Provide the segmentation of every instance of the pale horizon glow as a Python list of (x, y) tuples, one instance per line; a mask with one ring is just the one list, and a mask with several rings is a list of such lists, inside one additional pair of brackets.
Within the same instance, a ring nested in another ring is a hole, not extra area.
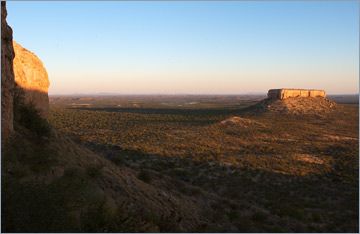
[(249, 2), (241, 1), (181, 2), (151, 2), (147, 1), (131, 2), (120, 1), (116, 2), (47, 2), (43, 2), (7, 2), (8, 24), (13, 30), (14, 40), (22, 46), (36, 54), (42, 61), (48, 73), (50, 81), (49, 95), (66, 94), (112, 93), (123, 94), (225, 94), (266, 93), (270, 89), (283, 88), (316, 89), (325, 90), (327, 94), (359, 94), (359, 1), (288, 2), (284, 1), (272, 2), (261, 1)]

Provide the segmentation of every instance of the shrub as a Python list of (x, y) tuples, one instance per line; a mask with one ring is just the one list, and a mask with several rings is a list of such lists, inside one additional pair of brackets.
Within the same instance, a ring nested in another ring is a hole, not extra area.
[(35, 106), (33, 102), (27, 103), (24, 102), (24, 91), (18, 88), (15, 91), (13, 106), (14, 116), (14, 121), (27, 128), (33, 133), (35, 133), (36, 137), (50, 137), (50, 126), (48, 122), (40, 116), (39, 110)]
[(281, 206), (279, 212), (279, 216), (286, 216), (294, 218), (298, 220), (302, 220), (303, 218), (304, 213), (301, 209), (294, 207), (289, 204), (286, 204)]
[(312, 212), (311, 217), (312, 215), (312, 220), (315, 222), (320, 222), (321, 221), (321, 217), (320, 217), (319, 213), (316, 212)]
[(266, 221), (268, 217), (265, 213), (261, 212), (257, 212), (253, 214), (251, 218), (253, 221), (260, 222), (264, 222)]
[(201, 189), (196, 187), (189, 187), (187, 191), (188, 193), (186, 194), (194, 196), (197, 195), (201, 194)]
[(2, 159), (2, 163), (8, 168), (12, 168), (12, 173), (16, 176), (20, 178), (26, 174), (31, 171), (37, 174), (49, 172), (50, 168), (53, 164), (56, 159), (57, 154), (54, 150), (39, 142), (35, 139), (30, 140), (26, 138), (22, 135), (16, 135), (7, 142), (6, 146), (2, 152), (3, 156)]
[(139, 174), (138, 174), (137, 178), (145, 182), (146, 183), (151, 183), (152, 178), (151, 177), (150, 173), (148, 171), (144, 170), (140, 170)]
[(101, 170), (103, 166), (101, 165), (92, 165), (87, 168), (87, 173), (90, 177), (94, 179), (98, 178), (102, 175), (102, 171)]
[(125, 165), (126, 160), (125, 162), (124, 158), (121, 157), (117, 155), (117, 156), (110, 158), (110, 160), (114, 163), (119, 166), (124, 165)]
[(238, 212), (236, 210), (232, 210), (228, 213), (227, 214), (227, 215), (231, 221), (235, 220), (239, 218)]

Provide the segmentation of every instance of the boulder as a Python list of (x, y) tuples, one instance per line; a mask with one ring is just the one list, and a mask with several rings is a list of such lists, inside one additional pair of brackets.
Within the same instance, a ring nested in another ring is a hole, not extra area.
[(33, 103), (35, 107), (39, 110), (40, 114), (43, 118), (47, 119), (49, 115), (49, 104), (48, 89), (50, 84), (47, 72), (41, 61), (35, 54), (24, 48), (20, 45), (14, 41), (13, 44), (15, 55), (13, 67), (14, 67), (15, 81), (19, 87), (23, 89), (25, 93), (25, 103)]

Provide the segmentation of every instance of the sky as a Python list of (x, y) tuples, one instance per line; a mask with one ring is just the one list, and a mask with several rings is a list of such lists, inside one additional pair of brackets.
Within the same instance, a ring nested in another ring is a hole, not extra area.
[(352, 94), (359, 93), (359, 1), (255, 1), (251, 2), (241, 1), (159, 1), (155, 2), (145, 1), (128, 2), (124, 1), (90, 1), (22, 2), (7, 2), (8, 17), (7, 22), (12, 27), (14, 40), (37, 55), (42, 61), (48, 73), (51, 84), (49, 90), (49, 95), (82, 93), (155, 94), (226, 94), (265, 93), (272, 88), (290, 88), (321, 89), (330, 94)]

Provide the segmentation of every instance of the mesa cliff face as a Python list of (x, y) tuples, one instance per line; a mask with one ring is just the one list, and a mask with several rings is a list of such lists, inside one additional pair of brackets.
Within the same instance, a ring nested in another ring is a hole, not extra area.
[(49, 114), (49, 107), (48, 88), (50, 84), (47, 72), (40, 59), (36, 55), (24, 48), (14, 41), (13, 44), (15, 55), (13, 65), (15, 77), (15, 81), (19, 87), (21, 87), (25, 92), (25, 103), (33, 103), (40, 112), (40, 114), (43, 118), (47, 119)]
[(302, 97), (304, 98), (309, 97), (319, 97), (326, 98), (326, 92), (322, 90), (315, 90), (297, 89), (270, 89), (268, 92), (268, 99), (275, 100), (281, 100), (289, 98)]
[(3, 143), (13, 132), (13, 97), (15, 84), (14, 79), (13, 65), (14, 53), (12, 41), (12, 29), (8, 25), (6, 21), (7, 13), (6, 7), (6, 3), (2, 1), (1, 4), (1, 121), (1, 139)]

